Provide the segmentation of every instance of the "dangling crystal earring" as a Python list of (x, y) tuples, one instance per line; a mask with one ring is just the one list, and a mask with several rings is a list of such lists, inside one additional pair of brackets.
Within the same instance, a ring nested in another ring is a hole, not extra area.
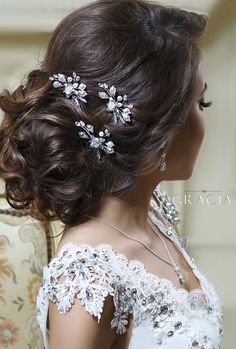
[[(164, 172), (165, 171), (167, 166), (166, 161), (166, 157), (167, 153), (168, 152), (164, 151), (161, 156), (159, 164), (159, 168), (161, 172)], [(165, 147), (163, 146), (160, 148), (162, 149)]]
[(167, 166), (166, 161), (165, 157), (166, 159), (166, 154), (168, 153), (164, 152), (161, 157), (161, 159), (159, 167), (161, 172), (164, 172), (165, 171)]

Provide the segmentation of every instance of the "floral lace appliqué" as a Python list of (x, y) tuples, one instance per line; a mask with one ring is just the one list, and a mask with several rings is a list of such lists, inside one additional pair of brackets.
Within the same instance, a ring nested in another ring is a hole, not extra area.
[(114, 255), (110, 246), (101, 245), (97, 248), (84, 244), (77, 245), (70, 243), (63, 246), (56, 257), (54, 257), (48, 265), (44, 267), (43, 280), (37, 301), (38, 307), (38, 321), (42, 324), (41, 313), (41, 308), (46, 305), (45, 299), (57, 304), (58, 309), (60, 313), (64, 314), (69, 311), (77, 298), (89, 313), (94, 316), (100, 321), (103, 309), (105, 298), (109, 295), (113, 296), (115, 308), (114, 318), (111, 323), (112, 328), (116, 327), (118, 333), (123, 334), (126, 330), (126, 326), (128, 323), (128, 316), (131, 309), (131, 299), (134, 299), (133, 294), (128, 287), (124, 287), (124, 283), (116, 269), (115, 265), (122, 267), (122, 263), (117, 264), (117, 256), (114, 264)]
[[(100, 321), (102, 314), (105, 299), (108, 295), (112, 296), (115, 308), (114, 317), (111, 323), (111, 328), (116, 328), (117, 333), (122, 334), (127, 330), (129, 314), (133, 314), (134, 326), (140, 326), (145, 318), (148, 322), (156, 340), (157, 346), (160, 346), (178, 333), (183, 334), (188, 338), (188, 349), (219, 349), (222, 337), (222, 306), (213, 288), (209, 285), (208, 297), (201, 289), (196, 289), (189, 292), (182, 288), (177, 288), (168, 280), (149, 273), (141, 262), (134, 260), (130, 260), (125, 256), (113, 250), (111, 246), (106, 244), (94, 247), (84, 244), (67, 243), (62, 247), (57, 256), (52, 259), (48, 265), (44, 267), (43, 282), (37, 300), (38, 313), (37, 318), (43, 332), (45, 329), (45, 320), (49, 300), (57, 304), (58, 310), (63, 314), (70, 310), (77, 297), (84, 306), (86, 310)], [(204, 332), (197, 323), (196, 319), (209, 322), (214, 325), (216, 336), (212, 337)]]

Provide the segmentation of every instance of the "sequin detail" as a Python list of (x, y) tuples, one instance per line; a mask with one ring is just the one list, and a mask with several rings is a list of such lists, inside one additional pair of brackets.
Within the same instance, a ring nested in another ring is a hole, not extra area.
[[(115, 328), (117, 333), (122, 334), (126, 332), (128, 324), (129, 315), (133, 314), (135, 328), (139, 326), (143, 320), (147, 320), (155, 336), (156, 344), (160, 346), (178, 333), (183, 334), (188, 338), (188, 348), (207, 349), (219, 349), (222, 336), (222, 308), (214, 289), (209, 286), (210, 297), (206, 296), (201, 289), (196, 289), (189, 292), (182, 288), (176, 288), (169, 280), (161, 278), (147, 271), (141, 262), (134, 260), (130, 260), (125, 256), (114, 251), (110, 245), (105, 244), (94, 247), (84, 244), (67, 243), (62, 247), (57, 256), (52, 259), (48, 265), (44, 267), (43, 282), (37, 298), (37, 307), (38, 311), (37, 318), (43, 333), (45, 333), (45, 320), (49, 301), (56, 303), (59, 311), (64, 314), (70, 310), (77, 297), (84, 306), (86, 310), (100, 321), (102, 314), (105, 299), (108, 295), (112, 296), (115, 308), (114, 317), (111, 322), (111, 328)], [(194, 326), (196, 318), (211, 322), (218, 333), (214, 338), (206, 335), (199, 327)]]

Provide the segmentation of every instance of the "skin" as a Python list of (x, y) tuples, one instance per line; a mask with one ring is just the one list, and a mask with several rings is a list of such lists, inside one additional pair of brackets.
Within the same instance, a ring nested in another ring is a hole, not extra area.
[[(150, 200), (153, 191), (157, 184), (165, 180), (185, 180), (191, 177), (194, 167), (205, 133), (203, 112), (199, 103), (204, 100), (203, 92), (205, 84), (202, 69), (202, 65), (200, 62), (197, 74), (196, 97), (189, 114), (185, 126), (181, 128), (175, 137), (166, 157), (167, 165), (166, 171), (162, 173), (157, 169), (151, 173), (139, 179), (134, 189), (121, 197), (117, 198), (108, 197), (98, 213), (97, 218), (111, 224), (135, 238), (143, 241), (157, 253), (169, 260), (165, 248), (150, 226), (147, 220)], [(132, 319), (131, 317), (126, 335), (118, 336), (115, 331), (110, 329), (110, 325), (114, 312), (113, 300), (108, 296), (105, 302), (104, 309), (100, 323), (87, 312), (77, 299), (67, 315), (60, 315), (56, 305), (50, 302), (49, 309), (50, 332), (49, 341), (49, 349), (60, 349), (64, 348), (77, 349), (81, 348), (86, 349), (114, 349), (118, 348), (123, 349), (127, 348), (132, 334)], [(125, 255), (130, 259), (136, 259), (144, 263), (146, 269), (150, 272), (161, 277), (169, 279), (176, 288), (180, 287), (176, 274), (171, 266), (152, 254), (140, 244), (129, 239), (110, 227), (92, 219), (85, 223), (68, 229), (64, 233), (57, 248), (56, 254), (63, 245), (70, 241), (78, 243), (87, 243), (94, 246), (104, 242), (112, 245), (113, 249)], [(187, 291), (201, 287), (198, 280), (183, 256), (169, 239), (159, 232), (164, 240), (173, 258), (183, 271), (186, 279), (184, 286)]]

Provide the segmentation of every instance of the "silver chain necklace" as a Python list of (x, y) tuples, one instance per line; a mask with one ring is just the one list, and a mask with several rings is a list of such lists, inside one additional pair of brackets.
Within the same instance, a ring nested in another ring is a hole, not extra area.
[[(152, 229), (157, 236), (159, 237), (162, 242), (171, 261), (171, 262), (168, 261), (162, 257), (157, 253), (154, 251), (147, 245), (142, 241), (138, 239), (132, 237), (119, 229), (111, 224), (106, 222), (105, 221), (89, 215), (86, 215), (86, 216), (96, 220), (109, 226), (118, 231), (123, 235), (130, 239), (131, 240), (135, 241), (141, 244), (154, 255), (159, 258), (166, 263), (174, 268), (174, 270), (177, 275), (179, 283), (182, 285), (184, 284), (185, 280), (183, 273), (181, 272), (179, 267), (175, 262), (172, 257), (169, 251), (165, 242), (159, 234), (157, 232), (155, 227), (155, 231), (152, 227)], [(153, 228), (155, 226), (151, 224)], [(152, 223), (150, 219), (148, 220)]]

